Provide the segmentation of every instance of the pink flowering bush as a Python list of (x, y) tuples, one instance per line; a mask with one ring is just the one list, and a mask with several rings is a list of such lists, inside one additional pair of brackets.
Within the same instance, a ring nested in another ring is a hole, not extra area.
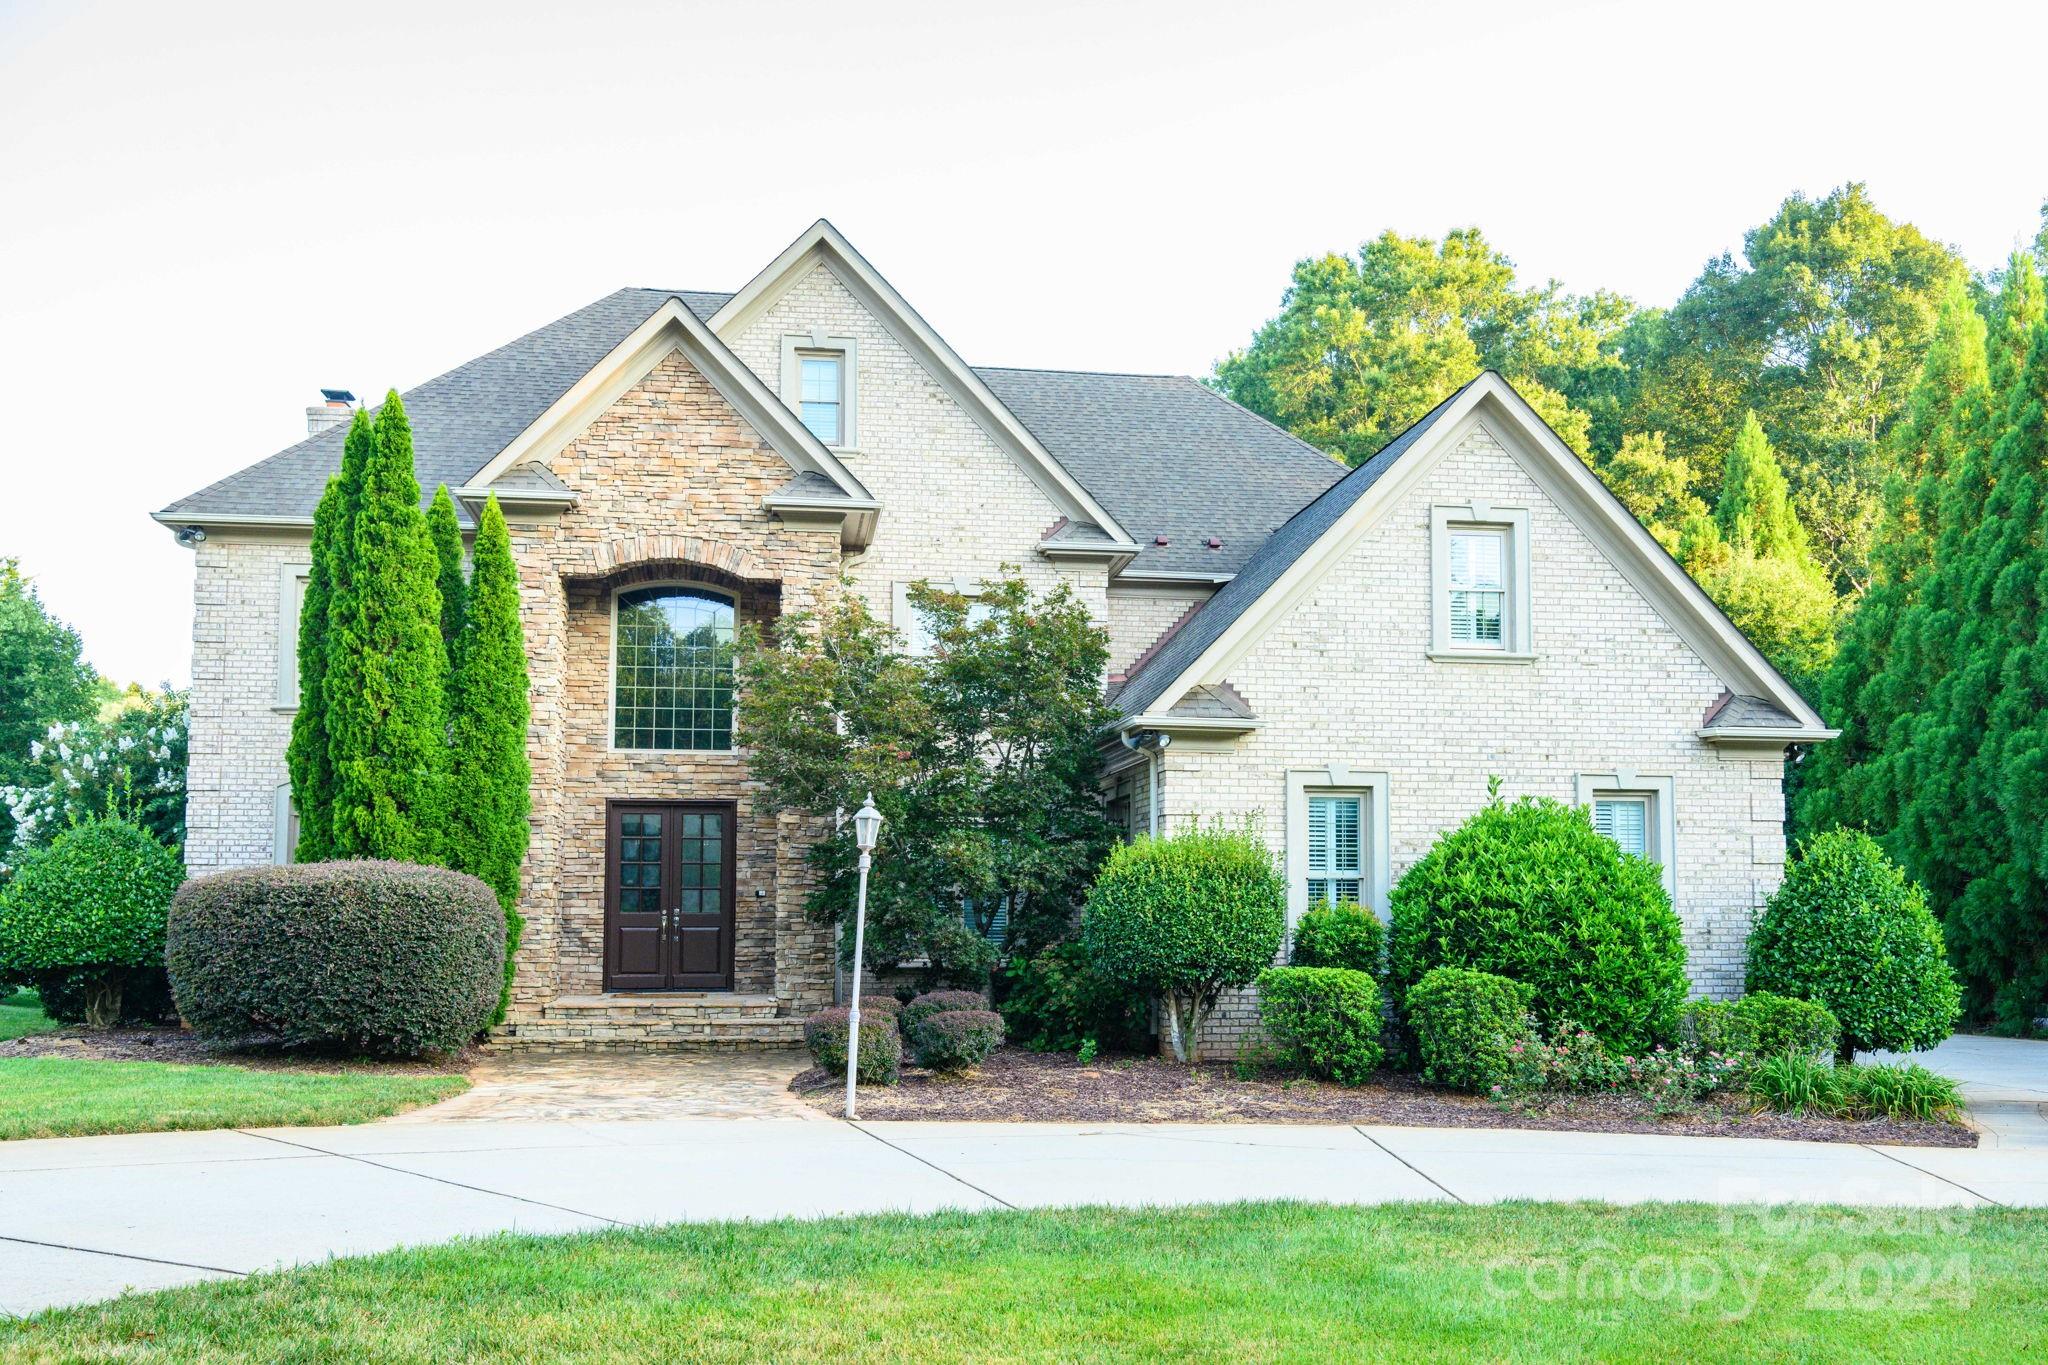
[(1505, 1104), (1543, 1093), (1619, 1093), (1639, 1095), (1649, 1100), (1658, 1114), (1681, 1111), (1708, 1095), (1737, 1087), (1749, 1069), (1752, 1058), (1684, 1045), (1677, 1048), (1656, 1047), (1645, 1053), (1610, 1052), (1592, 1032), (1569, 1021), (1560, 1021), (1546, 1038), (1533, 1026), (1526, 1038), (1510, 1046), (1508, 1076), (1490, 1091), (1492, 1099)]

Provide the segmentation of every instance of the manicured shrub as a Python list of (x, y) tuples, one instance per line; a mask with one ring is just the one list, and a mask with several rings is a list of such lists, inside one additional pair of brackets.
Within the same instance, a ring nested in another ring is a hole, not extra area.
[(1179, 1061), (1196, 1061), (1202, 1023), (1224, 988), (1247, 985), (1275, 960), (1284, 933), (1286, 889), (1267, 847), (1249, 830), (1190, 829), (1166, 838), (1142, 838), (1114, 849), (1089, 894), (1084, 912), (1082, 942), (1097, 972), (1131, 993), (1160, 996), (1166, 1007), (1169, 1041)]
[(925, 1018), (940, 1013), (958, 1011), (984, 1011), (988, 1009), (988, 1000), (978, 992), (959, 990), (941, 990), (918, 995), (900, 1009), (897, 1019), (907, 1038)]
[(1945, 953), (1940, 927), (1927, 909), (1922, 893), (1864, 832), (1834, 829), (1805, 842), (1788, 866), (1786, 878), (1755, 924), (1749, 942), (1748, 989), (1821, 1002), (1842, 1025), (1837, 1055), (1846, 1060), (1857, 1050), (1915, 1050), (1933, 1046), (1950, 1035), (1960, 1011), (1960, 993)]
[(42, 986), (47, 982), (60, 997), (74, 992), (84, 997), (80, 1016), (95, 1027), (111, 1026), (124, 1016), (123, 994), (139, 972), (154, 973), (163, 961), (167, 909), (184, 874), (179, 855), (134, 825), (106, 818), (67, 829), (47, 847), (30, 851), (0, 896), (0, 964)]
[(860, 1009), (864, 1017), (871, 1014), (893, 1020), (899, 1019), (905, 1003), (893, 995), (882, 994), (860, 996)]
[(1378, 916), (1370, 909), (1348, 902), (1332, 906), (1319, 906), (1304, 913), (1295, 925), (1290, 961), (1296, 967), (1338, 968), (1369, 973), (1377, 980), (1384, 971), (1384, 929)]
[(1293, 967), (1269, 968), (1258, 977), (1259, 1005), (1262, 1022), (1288, 1061), (1314, 1075), (1346, 1085), (1364, 1084), (1379, 1065), (1383, 1054), (1380, 1036), (1383, 1021), (1379, 988), (1368, 972), (1338, 967)]
[(166, 958), (180, 1013), (201, 1034), (228, 1039), (265, 1038), (288, 1046), (330, 1048), (378, 1056), (410, 1056), (458, 1049), (487, 1026), (503, 983), (504, 916), (492, 889), (473, 877), (446, 869), (390, 862), (350, 861), (243, 869), (197, 879), (183, 886), (171, 909)]
[(1006, 1032), (1000, 1014), (985, 1010), (950, 1010), (926, 1015), (909, 1031), (909, 1042), (918, 1065), (928, 1070), (949, 1073), (969, 1070), (979, 1065), (1002, 1044)]
[(1118, 986), (1098, 974), (1079, 941), (1070, 940), (1049, 946), (1027, 960), (1014, 960), (999, 977), (1001, 992), (998, 1005), (1010, 1042), (1035, 1051), (1076, 1051), (1093, 1041), (1098, 1050), (1131, 1051), (1143, 1046), (1148, 1030), (1148, 1002), (1142, 994)]
[(1680, 927), (1655, 866), (1626, 855), (1594, 829), (1585, 811), (1546, 799), (1526, 799), (1511, 803), (1493, 802), (1441, 839), (1405, 874), (1393, 892), (1389, 985), (1401, 998), (1432, 968), (1451, 965), (1506, 976), (1532, 987), (1531, 1010), (1546, 1024), (1568, 1019), (1592, 1030), (1612, 1049), (1640, 1054), (1674, 1038), (1687, 987)]
[(1841, 1025), (1824, 1005), (1763, 992), (1754, 992), (1734, 1002), (1718, 1002), (1702, 999), (1688, 1002), (1681, 1017), (1681, 1036), (1688, 1044), (1727, 1055), (1749, 1054), (1759, 1057), (1789, 1051), (1808, 1056), (1830, 1056), (1836, 1051)]
[(1526, 1018), (1532, 989), (1527, 985), (1495, 974), (1453, 967), (1432, 968), (1407, 993), (1405, 1004), (1423, 1066), (1423, 1077), (1435, 1083), (1477, 1093), (1487, 1092), (1507, 1081), (1516, 1049), (1527, 1045), (1528, 1032)]
[[(904, 1045), (894, 1017), (887, 1011), (868, 1012), (864, 999), (861, 1023), (857, 1079), (860, 1084), (893, 1085), (899, 1080)], [(851, 1014), (846, 1006), (833, 1006), (817, 1011), (805, 1023), (805, 1042), (818, 1066), (826, 1072), (843, 1076), (846, 1066)]]

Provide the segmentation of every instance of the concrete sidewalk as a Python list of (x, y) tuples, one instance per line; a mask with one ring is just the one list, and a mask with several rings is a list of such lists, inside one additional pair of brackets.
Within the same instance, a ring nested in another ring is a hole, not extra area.
[(12, 1312), (501, 1230), (543, 1233), (690, 1220), (1091, 1204), (1136, 1206), (1271, 1198), (1346, 1202), (1538, 1200), (1824, 1202), (1909, 1206), (2048, 1205), (2048, 1163), (2039, 1151), (1945, 1149), (1540, 1131), (1326, 1126), (869, 1123), (709, 1120), (414, 1123), (20, 1141), (0, 1144), (0, 1310)]

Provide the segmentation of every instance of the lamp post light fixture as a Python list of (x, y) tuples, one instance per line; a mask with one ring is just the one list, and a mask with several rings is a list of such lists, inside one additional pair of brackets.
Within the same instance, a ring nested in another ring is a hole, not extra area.
[(853, 967), (847, 1059), (845, 1117), (849, 1120), (856, 1118), (856, 1082), (861, 1022), (860, 1005), (862, 992), (865, 912), (868, 879), (872, 852), (876, 845), (883, 818), (875, 806), (870, 792), (861, 808), (853, 818), (857, 846), (859, 851), (856, 914), (856, 937)]

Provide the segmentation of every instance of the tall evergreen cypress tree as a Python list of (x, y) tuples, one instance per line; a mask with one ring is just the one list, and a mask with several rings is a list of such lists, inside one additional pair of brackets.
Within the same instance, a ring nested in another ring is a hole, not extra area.
[(1805, 531), (1791, 503), (1789, 485), (1770, 444), (1752, 412), (1723, 465), (1723, 484), (1714, 514), (1721, 544), (1696, 543), (1689, 548), (1688, 564), (1715, 601), (1783, 673), (1802, 686), (1811, 684), (1832, 657), (1836, 598), (1826, 576), (1812, 556)]
[(330, 478), (316, 510), (310, 550), (310, 567), (300, 612), (297, 649), (298, 695), (287, 751), (293, 805), (298, 814), (299, 835), (291, 857), (298, 862), (319, 862), (332, 857), (331, 811), (334, 789), (327, 722), (325, 689), (328, 615), (333, 591), (333, 562), (344, 495), (340, 476)]
[(1792, 507), (1789, 484), (1774, 451), (1754, 412), (1750, 412), (1724, 464), (1723, 485), (1715, 511), (1722, 535), (1737, 554), (1746, 550), (1760, 556), (1804, 557), (1809, 553), (1807, 535)]
[(463, 548), (455, 508), (446, 485), (438, 485), (427, 515), (427, 527), (438, 560), (438, 581), (441, 605), (441, 630), (448, 659), (448, 672), (451, 679), (456, 671), (455, 656), (463, 626), (466, 592), (463, 573)]
[(352, 528), (350, 574), (346, 597), (330, 612), (326, 685), (328, 723), (336, 789), (332, 810), (332, 840), (336, 856), (436, 861), (443, 832), (448, 751), (444, 699), (447, 654), (441, 635), (438, 562), (421, 509), (410, 430), (398, 393), (389, 392), (375, 422), (376, 440), (367, 464)]
[(478, 877), (496, 890), (507, 920), (506, 983), (494, 1022), (504, 1017), (523, 920), (517, 911), (522, 863), (527, 849), (531, 777), (526, 747), (529, 713), (528, 686), (517, 573), (505, 520), (494, 496), (484, 504), (475, 541), (468, 608), (460, 650), (451, 721), (454, 800), (450, 807), (447, 863)]

